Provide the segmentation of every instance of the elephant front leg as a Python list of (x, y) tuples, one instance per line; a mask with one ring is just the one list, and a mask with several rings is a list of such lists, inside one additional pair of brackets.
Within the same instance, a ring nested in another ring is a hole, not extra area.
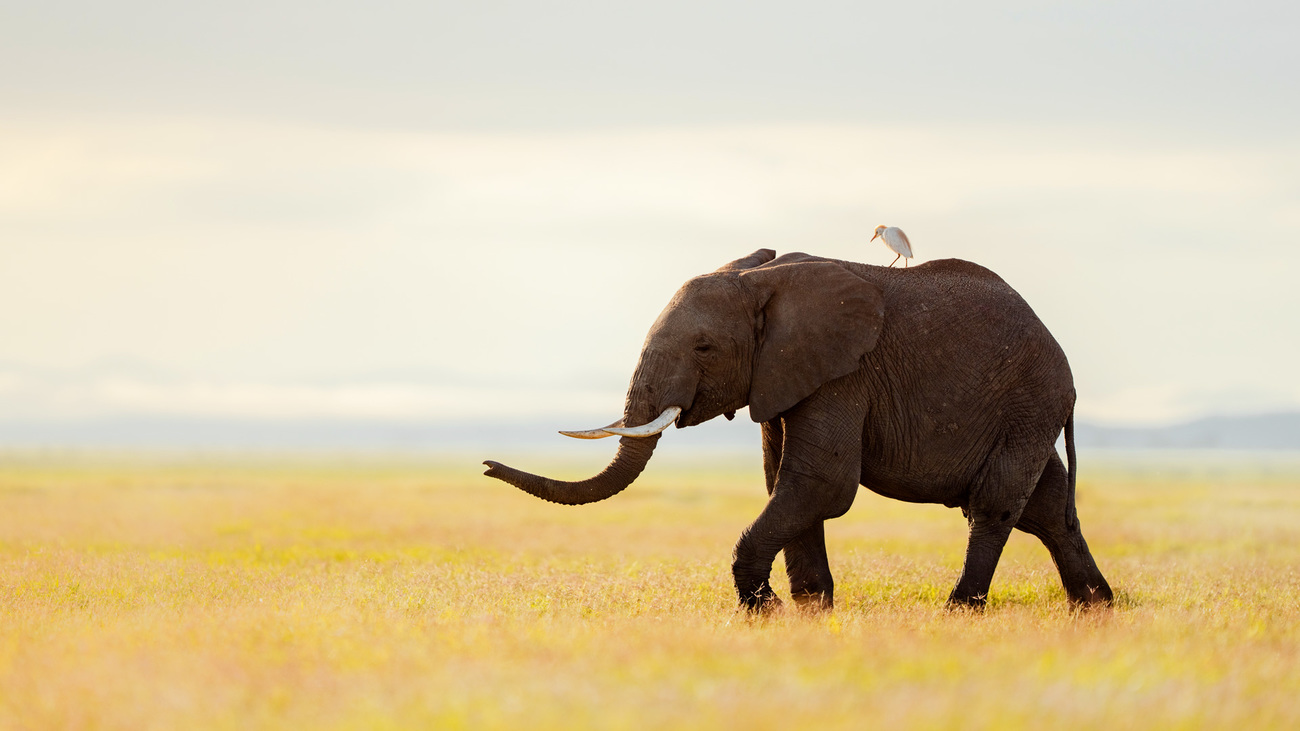
[(741, 605), (753, 612), (765, 611), (781, 605), (770, 584), (771, 567), (777, 553), (785, 548), (794, 599), (801, 605), (813, 604), (829, 608), (833, 595), (833, 585), (825, 551), (823, 521), (843, 513), (851, 503), (855, 493), (856, 484), (829, 481), (793, 471), (784, 466), (772, 495), (761, 514), (742, 535), (736, 546), (733, 561), (733, 573)]
[(772, 507), (777, 498), (774, 494), (763, 512), (742, 534), (734, 549), (732, 571), (740, 604), (752, 613), (766, 612), (781, 607), (781, 602), (770, 585), (771, 567), (776, 555), (789, 538), (784, 536), (788, 532), (773, 515)]
[[(862, 409), (845, 411), (845, 396), (858, 387), (849, 376), (837, 382), (838, 388), (821, 389), (779, 419), (764, 424), (764, 462), (770, 498), (761, 515), (745, 530), (736, 546), (733, 559), (733, 573), (741, 605), (753, 612), (764, 611), (781, 605), (770, 584), (771, 567), (777, 553), (784, 549), (793, 598), (801, 606), (831, 607), (833, 599), (833, 585), (825, 548), (823, 521), (846, 513), (856, 495), (860, 470)], [(867, 401), (859, 394), (859, 404)]]
[(809, 611), (825, 611), (833, 608), (834, 582), (829, 566), (824, 534), (824, 521), (818, 521), (814, 526), (804, 531), (783, 549), (792, 598), (800, 608)]
[[(797, 536), (783, 548), (787, 574), (790, 584), (792, 598), (802, 609), (827, 610), (833, 606), (833, 579), (830, 572), (824, 538), (824, 521), (817, 521), (812, 527)], [(779, 417), (762, 424), (763, 463), (767, 490), (769, 496), (775, 492), (781, 462), (784, 436), (784, 428)], [(769, 595), (769, 602), (776, 597)]]

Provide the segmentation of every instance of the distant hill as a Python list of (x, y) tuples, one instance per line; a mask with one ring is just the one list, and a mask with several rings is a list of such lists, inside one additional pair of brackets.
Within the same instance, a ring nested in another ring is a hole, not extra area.
[[(588, 416), (566, 416), (513, 422), (409, 423), (351, 421), (255, 421), (171, 418), (111, 418), (70, 422), (0, 422), (0, 448), (208, 449), (411, 450), (419, 451), (449, 451), (491, 454), (514, 449), (580, 455), (613, 450), (613, 439), (599, 444), (558, 436), (555, 429), (581, 426), (594, 420)], [(1300, 450), (1300, 411), (1249, 416), (1210, 417), (1176, 425), (1151, 428), (1106, 427), (1084, 422), (1076, 423), (1076, 441), (1079, 448), (1286, 450)], [(675, 452), (740, 452), (757, 455), (760, 448), (759, 428), (742, 413), (734, 422), (717, 419), (683, 431), (670, 430), (663, 444)]]
[(1084, 423), (1076, 423), (1076, 444), (1083, 448), (1164, 449), (1267, 449), (1300, 450), (1300, 411), (1246, 416), (1213, 416), (1170, 426), (1147, 428), (1107, 427)]

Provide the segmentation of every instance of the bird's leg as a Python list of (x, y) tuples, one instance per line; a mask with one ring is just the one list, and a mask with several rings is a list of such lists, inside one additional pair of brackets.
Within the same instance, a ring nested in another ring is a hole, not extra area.
[(904, 259), (905, 263), (905, 268), (907, 268), (910, 260), (908, 259)]
[(897, 255), (895, 260), (893, 260), (889, 266), (891, 269), (900, 257), (901, 259), (902, 254), (898, 254), (900, 255)]

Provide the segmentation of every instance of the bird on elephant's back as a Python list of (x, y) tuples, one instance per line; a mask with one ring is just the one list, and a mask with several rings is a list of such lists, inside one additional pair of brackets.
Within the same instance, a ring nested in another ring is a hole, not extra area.
[(904, 268), (908, 267), (908, 263), (913, 256), (910, 240), (900, 228), (881, 225), (876, 227), (872, 240), (873, 242), (877, 237), (881, 238), (889, 249), (897, 254), (894, 260), (889, 266), (893, 266), (899, 258), (904, 258)]
[[(621, 436), (616, 456), (600, 474), (580, 482), (557, 481), (488, 461), (487, 474), (557, 504), (581, 504), (608, 498), (629, 486), (646, 466), (664, 428), (691, 426), (747, 407), (751, 418), (762, 425), (762, 449), (768, 504), (735, 545), (732, 568), (740, 603), (755, 612), (779, 605), (769, 577), (776, 553), (784, 552), (792, 599), (803, 607), (830, 608), (835, 589), (824, 542), (824, 522), (848, 511), (860, 486), (899, 500), (941, 504), (962, 509), (970, 526), (964, 569), (948, 600), (953, 604), (983, 606), (1002, 548), (1013, 528), (1036, 535), (1049, 550), (1072, 603), (1108, 603), (1113, 597), (1083, 538), (1074, 508), (1076, 465), (1073, 435), (1074, 384), (1065, 354), (1025, 301), (996, 274), (971, 262), (941, 259), (903, 270), (762, 249), (685, 283), (650, 328), (627, 393), (622, 418), (605, 427), (570, 434), (587, 438)], [(1064, 429), (1067, 462), (1056, 453), (1055, 441)]]

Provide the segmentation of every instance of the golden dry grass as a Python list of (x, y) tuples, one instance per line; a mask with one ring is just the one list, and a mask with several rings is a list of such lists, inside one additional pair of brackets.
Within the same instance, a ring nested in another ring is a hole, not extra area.
[(985, 614), (944, 611), (942, 602), (959, 572), (965, 526), (958, 511), (894, 502), (863, 492), (851, 513), (827, 526), (839, 604), (831, 616), (782, 615), (757, 622), (735, 613), (729, 568), (730, 546), (765, 499), (756, 463), (701, 470), (655, 464), (629, 491), (601, 504), (568, 508), (546, 504), (479, 475), (475, 462), (35, 458), (9, 454), (0, 461), (0, 729), (566, 727), (635, 728), (915, 727), (1300, 728), (1300, 475), (1247, 469), (1137, 472), (1085, 464), (1078, 500), (1086, 535), (1120, 599), (1112, 611), (1071, 612), (1045, 550), (1025, 534), (1012, 536)]

